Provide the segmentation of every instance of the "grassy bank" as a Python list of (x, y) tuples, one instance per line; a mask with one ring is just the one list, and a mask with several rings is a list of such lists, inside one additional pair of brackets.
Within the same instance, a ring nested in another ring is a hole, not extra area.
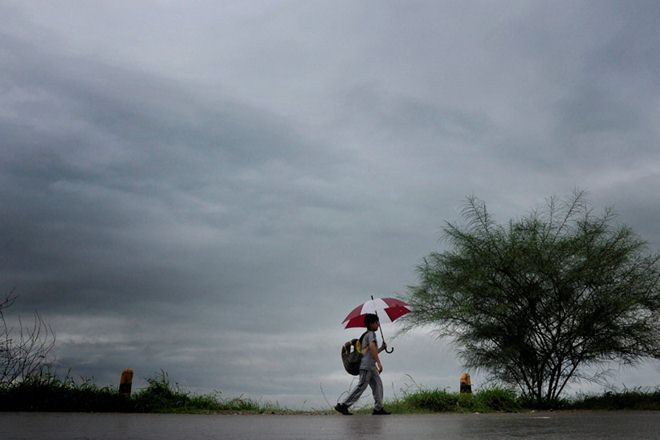
[[(454, 393), (438, 389), (425, 390), (421, 389), (414, 392), (405, 393), (403, 397), (385, 402), (385, 408), (393, 413), (402, 414), (427, 413), (454, 412), (464, 413), (509, 412), (517, 412), (525, 409), (521, 401), (514, 392), (506, 389), (496, 388), (482, 389), (474, 394), (466, 394)], [(366, 407), (356, 411), (361, 414), (371, 412), (371, 407)]]
[(210, 412), (253, 413), (285, 413), (291, 411), (269, 404), (263, 404), (254, 400), (240, 397), (225, 399), (218, 394), (204, 395), (193, 394), (182, 390), (170, 382), (165, 372), (163, 374), (147, 379), (148, 386), (134, 393), (129, 397), (118, 393), (116, 389), (109, 387), (99, 387), (89, 381), (77, 381), (70, 377), (62, 379), (50, 374), (35, 375), (21, 382), (0, 388), (0, 411), (70, 411), (93, 412), (134, 412), (157, 413), (206, 413)]
[(594, 395), (584, 396), (577, 400), (571, 403), (571, 409), (610, 410), (660, 410), (660, 388), (657, 388), (653, 391), (638, 389), (626, 390), (618, 392), (609, 392), (599, 395)]
[[(317, 411), (297, 411), (243, 397), (224, 398), (219, 394), (193, 394), (180, 389), (177, 384), (172, 384), (166, 373), (147, 379), (147, 387), (134, 393), (129, 397), (118, 393), (116, 389), (108, 387), (99, 387), (89, 381), (76, 381), (69, 377), (61, 379), (51, 374), (36, 375), (21, 382), (0, 388), (0, 411), (70, 411), (95, 412), (186, 413), (299, 414), (312, 412), (318, 414), (335, 414), (332, 409)], [(400, 397), (386, 402), (386, 408), (394, 414), (439, 413), (451, 412), (462, 413), (514, 412), (539, 409), (539, 405), (524, 401), (513, 391), (501, 388), (489, 388), (478, 390), (473, 394), (460, 394), (438, 389), (418, 389), (411, 392), (407, 391)], [(653, 390), (638, 389), (584, 396), (571, 400), (565, 400), (540, 407), (544, 409), (569, 410), (660, 410), (660, 388)], [(367, 403), (363, 408), (356, 410), (358, 414), (371, 412), (371, 404)]]
[[(650, 390), (637, 389), (612, 392), (596, 395), (584, 395), (576, 398), (541, 404), (527, 401), (511, 390), (500, 388), (487, 388), (478, 391), (473, 394), (459, 394), (437, 389), (428, 390), (420, 389), (414, 392), (406, 393), (400, 398), (388, 401), (385, 405), (390, 412), (403, 414), (410, 413), (431, 413), (446, 412), (469, 413), (510, 412), (530, 411), (539, 409), (548, 410), (660, 410), (660, 389)], [(371, 411), (371, 407), (365, 407), (357, 411), (361, 413), (367, 413)]]

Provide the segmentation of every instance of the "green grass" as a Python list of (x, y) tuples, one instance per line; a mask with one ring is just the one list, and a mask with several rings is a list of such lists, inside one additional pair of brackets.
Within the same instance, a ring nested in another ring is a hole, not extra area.
[(291, 411), (269, 403), (261, 403), (252, 399), (238, 397), (226, 399), (221, 397), (220, 393), (200, 395), (186, 392), (170, 382), (166, 373), (161, 372), (161, 374), (147, 379), (148, 387), (130, 396), (136, 412), (194, 413), (205, 412), (228, 412), (251, 413), (285, 413)]
[[(419, 389), (413, 392), (404, 392), (403, 397), (385, 402), (385, 408), (395, 414), (453, 412), (515, 412), (523, 409), (520, 400), (516, 394), (510, 390), (499, 388), (485, 388), (473, 394), (461, 394), (439, 389)], [(356, 411), (359, 413), (367, 413), (371, 411), (370, 405)]]
[[(68, 375), (60, 379), (48, 371), (28, 378), (20, 382), (0, 387), (0, 411), (67, 411), (100, 412), (194, 413), (298, 414), (302, 413), (335, 414), (332, 409), (312, 411), (293, 411), (275, 404), (265, 403), (242, 397), (224, 398), (221, 393), (209, 394), (192, 394), (171, 383), (167, 374), (163, 372), (148, 379), (146, 388), (138, 390), (129, 397), (118, 393), (115, 388), (98, 386), (87, 380), (76, 381)], [(436, 413), (454, 412), (460, 413), (515, 412), (537, 409), (597, 410), (660, 410), (660, 389), (629, 389), (588, 396), (541, 405), (523, 400), (512, 390), (494, 387), (479, 389), (473, 394), (462, 394), (441, 389), (423, 389), (417, 386), (414, 391), (405, 390), (401, 396), (385, 402), (385, 408), (395, 414)], [(359, 414), (371, 413), (371, 403), (354, 411)]]
[(131, 411), (133, 407), (131, 399), (108, 387), (99, 387), (86, 380), (77, 382), (67, 375), (63, 380), (49, 373), (34, 375), (20, 382), (0, 388), (0, 411), (72, 411), (121, 412)]
[(18, 383), (0, 387), (0, 411), (70, 411), (95, 412), (193, 413), (227, 412), (250, 413), (287, 413), (291, 411), (269, 403), (263, 403), (242, 397), (230, 398), (222, 398), (219, 393), (208, 395), (197, 395), (181, 390), (177, 385), (170, 382), (166, 372), (147, 379), (148, 386), (134, 393), (130, 397), (120, 394), (116, 389), (109, 387), (99, 387), (87, 380), (76, 381), (68, 375), (63, 380), (47, 371), (30, 377)]
[(473, 397), (476, 402), (476, 409), (483, 408), (487, 411), (512, 412), (518, 411), (522, 409), (521, 399), (511, 389), (495, 388), (487, 388), (478, 391)]
[[(394, 414), (435, 413), (449, 412), (466, 413), (511, 412), (527, 411), (539, 409), (552, 410), (660, 410), (660, 387), (653, 390), (636, 389), (613, 392), (607, 392), (603, 394), (582, 396), (570, 400), (565, 399), (554, 402), (539, 403), (527, 401), (510, 389), (493, 387), (479, 390), (473, 394), (461, 394), (439, 389), (418, 389), (412, 392), (404, 392), (403, 397), (385, 402), (385, 407)], [(371, 404), (356, 411), (363, 414), (371, 412)]]
[(583, 396), (570, 404), (570, 409), (609, 410), (660, 410), (660, 388), (652, 390), (637, 388), (635, 389), (628, 389), (621, 391), (608, 391), (601, 395), (589, 395)]

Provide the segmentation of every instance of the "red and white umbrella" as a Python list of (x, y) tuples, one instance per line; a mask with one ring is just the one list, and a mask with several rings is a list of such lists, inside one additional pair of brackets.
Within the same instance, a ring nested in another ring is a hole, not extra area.
[(372, 298), (372, 299), (354, 308), (346, 317), (343, 322), (345, 329), (360, 327), (364, 327), (364, 319), (367, 314), (377, 314), (381, 323), (389, 323), (410, 312), (409, 305), (403, 301), (395, 298)]
[[(346, 317), (342, 323), (345, 329), (360, 327), (364, 327), (364, 319), (367, 314), (376, 314), (381, 324), (393, 322), (402, 316), (410, 312), (409, 305), (404, 301), (394, 298), (374, 298), (372, 295), (372, 299), (354, 308)], [(384, 339), (381, 327), (381, 337)]]

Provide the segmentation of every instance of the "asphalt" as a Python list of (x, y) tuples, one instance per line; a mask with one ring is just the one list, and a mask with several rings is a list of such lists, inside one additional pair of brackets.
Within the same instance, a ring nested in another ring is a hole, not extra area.
[(412, 439), (416, 440), (491, 439), (508, 439), (512, 438), (579, 440), (604, 439), (659, 439), (660, 435), (660, 412), (573, 412), (502, 414), (458, 414), (378, 416), (364, 415), (345, 416), (265, 415), (84, 414), (80, 413), (0, 413), (0, 439), (7, 440), (23, 439), (38, 440), (82, 439), (161, 440), (188, 439), (258, 440), (269, 439), (341, 440), (354, 439)]

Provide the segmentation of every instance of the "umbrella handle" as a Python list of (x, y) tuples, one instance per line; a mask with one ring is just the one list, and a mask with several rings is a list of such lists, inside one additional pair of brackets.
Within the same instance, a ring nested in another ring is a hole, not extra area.
[[(385, 348), (385, 352), (389, 354), (391, 354), (394, 350), (394, 348), (393, 347), (389, 347), (389, 349), (387, 348)], [(382, 331), (382, 327), (380, 327), (381, 338), (382, 338), (384, 344), (385, 341), (384, 336)]]
[[(393, 346), (388, 349), (389, 348), (385, 348), (386, 353), (391, 354), (394, 350)], [(385, 342), (384, 336), (383, 334), (382, 327), (379, 326), (379, 328), (383, 342)], [(371, 298), (373, 302), (374, 298), (372, 294), (371, 297)], [(378, 316), (377, 311), (376, 312), (376, 316)]]

